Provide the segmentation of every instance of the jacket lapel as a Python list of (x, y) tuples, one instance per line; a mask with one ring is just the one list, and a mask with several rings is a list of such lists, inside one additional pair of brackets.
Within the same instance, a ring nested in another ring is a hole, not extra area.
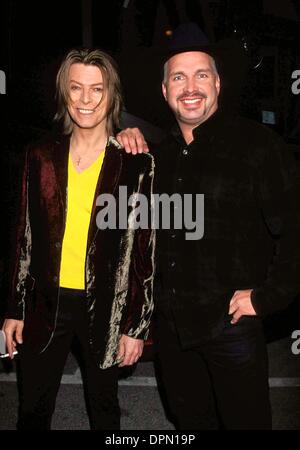
[(63, 212), (65, 215), (67, 204), (67, 197), (66, 192), (67, 194), (68, 172), (68, 161), (69, 153), (70, 137), (65, 135), (60, 141), (56, 141), (56, 145), (53, 152), (53, 163), (57, 180), (58, 189), (60, 193), (61, 201)]
[(102, 166), (96, 187), (95, 194), (93, 202), (87, 245), (87, 250), (93, 241), (98, 231), (98, 228), (96, 222), (96, 214), (97, 210), (96, 201), (97, 197), (101, 194), (114, 194), (118, 184), (122, 166), (122, 154), (120, 150), (116, 146), (114, 143), (109, 142), (106, 151)]

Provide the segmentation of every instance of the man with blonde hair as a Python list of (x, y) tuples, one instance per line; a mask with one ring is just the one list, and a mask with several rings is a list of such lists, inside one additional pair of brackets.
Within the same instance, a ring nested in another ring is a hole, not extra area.
[[(56, 119), (63, 122), (64, 136), (59, 140), (31, 146), (26, 153), (23, 175), (18, 221), (12, 253), (13, 264), (10, 275), (10, 291), (5, 321), (3, 327), (6, 336), (7, 350), (12, 359), (16, 349), (19, 353), (20, 373), (20, 402), (18, 424), (18, 430), (49, 430), (64, 366), (72, 341), (76, 338), (80, 351), (91, 429), (120, 429), (120, 413), (117, 394), (118, 366), (133, 365), (141, 356), (153, 308), (152, 297), (154, 236), (151, 228), (114, 227), (98, 228), (97, 211), (101, 194), (118, 197), (118, 188), (125, 186), (129, 195), (143, 194), (150, 199), (153, 176), (153, 159), (146, 154), (136, 159), (122, 151), (113, 136), (118, 123), (122, 102), (119, 78), (113, 60), (101, 50), (71, 50), (63, 61), (57, 76), (57, 93), (58, 107)], [(116, 206), (115, 216), (120, 215), (120, 206)]]

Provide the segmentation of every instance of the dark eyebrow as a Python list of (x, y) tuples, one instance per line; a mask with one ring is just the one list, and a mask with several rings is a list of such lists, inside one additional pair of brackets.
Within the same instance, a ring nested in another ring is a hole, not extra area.
[(171, 72), (169, 75), (171, 78), (171, 76), (180, 75), (185, 75), (185, 73), (181, 71), (173, 71), (175, 72)]
[[(103, 86), (103, 82), (98, 82), (100, 83), (91, 84), (90, 86)], [(80, 85), (84, 85), (83, 84), (75, 80), (70, 80), (70, 82), (73, 82)]]
[[(201, 68), (196, 71), (195, 74), (203, 72), (208, 72), (213, 73), (212, 69), (211, 69), (207, 67), (208, 68)], [(171, 72), (169, 76), (171, 77), (173, 76), (180, 75), (184, 75), (186, 74), (182, 71), (174, 71), (172, 72)]]

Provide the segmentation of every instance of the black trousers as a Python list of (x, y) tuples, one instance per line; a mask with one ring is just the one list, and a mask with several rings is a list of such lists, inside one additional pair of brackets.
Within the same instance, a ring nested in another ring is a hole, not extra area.
[(169, 410), (177, 429), (187, 429), (202, 430), (223, 428), (228, 429), (246, 429), (250, 430), (261, 429), (271, 429), (271, 411), (269, 397), (267, 351), (260, 319), (256, 317), (243, 316), (237, 324), (231, 325), (229, 316), (225, 319), (224, 328), (221, 334), (216, 338), (192, 350), (182, 351), (171, 314), (159, 311), (157, 325), (157, 347), (160, 373)]
[(85, 394), (91, 429), (102, 430), (120, 429), (120, 411), (117, 394), (118, 384), (118, 367), (114, 366), (107, 369), (99, 369), (91, 356), (88, 340), (88, 331), (86, 305), (86, 299), (83, 291), (61, 288), (60, 292), (59, 307), (56, 329), (52, 340), (47, 349), (42, 354), (34, 354), (26, 346), (26, 342), (19, 347), (19, 365), (18, 369), (19, 393), (19, 412), (17, 430), (49, 430), (51, 426), (51, 421), (55, 406), (56, 398), (67, 357), (74, 339), (77, 341), (82, 368), (83, 380), (85, 384)]

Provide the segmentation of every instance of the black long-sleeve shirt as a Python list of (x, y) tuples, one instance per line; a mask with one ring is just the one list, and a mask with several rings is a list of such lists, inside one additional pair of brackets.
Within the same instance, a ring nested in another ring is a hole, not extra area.
[(251, 300), (257, 314), (263, 316), (284, 308), (300, 291), (300, 179), (295, 160), (280, 137), (271, 130), (255, 122), (236, 116), (230, 116), (218, 111), (194, 130), (194, 139), (190, 146), (186, 144), (178, 127), (174, 129), (155, 152), (157, 193), (204, 194), (204, 234), (201, 240), (186, 240), (186, 230), (163, 230), (159, 232), (158, 245), (160, 256), (157, 276), (159, 283), (157, 306), (159, 311), (170, 305), (182, 345), (187, 348), (198, 345), (201, 341), (217, 334), (229, 309), (229, 303), (234, 291), (242, 289), (253, 289)]

